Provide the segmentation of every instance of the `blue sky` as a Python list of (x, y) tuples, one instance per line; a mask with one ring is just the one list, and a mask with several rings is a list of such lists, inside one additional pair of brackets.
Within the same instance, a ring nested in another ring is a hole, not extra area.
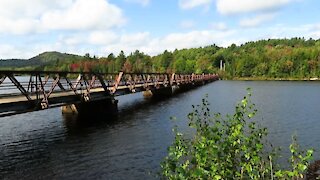
[(86, 53), (99, 56), (106, 56), (110, 53), (118, 54), (122, 49), (127, 55), (137, 49), (150, 55), (155, 55), (167, 50), (197, 47), (215, 44), (226, 47), (234, 43), (239, 45), (248, 41), (253, 41), (261, 39), (299, 37), (320, 39), (320, 14), (319, 10), (320, 0), (160, 0), (54, 0), (0, 0), (0, 58), (29, 58), (46, 51), (57, 51), (82, 55)]

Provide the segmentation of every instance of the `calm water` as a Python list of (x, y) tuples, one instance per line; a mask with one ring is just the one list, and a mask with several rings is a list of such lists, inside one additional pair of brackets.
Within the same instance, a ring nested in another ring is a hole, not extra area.
[[(246, 88), (251, 86), (253, 94), (252, 100), (259, 110), (257, 120), (264, 126), (268, 127), (270, 132), (269, 139), (273, 144), (284, 148), (284, 157), (287, 152), (286, 148), (291, 141), (291, 134), (297, 134), (299, 143), (305, 148), (314, 147), (320, 150), (320, 82), (291, 82), (219, 81), (175, 96), (161, 101), (152, 101), (143, 98), (142, 94), (134, 94), (119, 97), (119, 115), (117, 119), (99, 118), (90, 118), (86, 122), (76, 121), (74, 117), (64, 117), (59, 108), (8, 117), (0, 118), (0, 179), (157, 179), (157, 173), (160, 169), (159, 163), (167, 153), (167, 147), (171, 144), (173, 137), (171, 130), (174, 124), (178, 124), (182, 131), (187, 131), (185, 117), (192, 110), (191, 105), (200, 103), (201, 99), (208, 93), (212, 111), (224, 113), (233, 113), (234, 106), (246, 93)], [(181, 121), (174, 122), (170, 120), (171, 115), (176, 117)]]

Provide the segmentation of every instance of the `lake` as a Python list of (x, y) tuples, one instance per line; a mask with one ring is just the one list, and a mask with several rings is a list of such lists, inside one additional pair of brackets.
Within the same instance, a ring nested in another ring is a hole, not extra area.
[[(248, 87), (252, 88), (252, 100), (258, 110), (256, 121), (268, 128), (269, 132), (268, 140), (274, 145), (283, 147), (284, 158), (288, 155), (288, 148), (293, 134), (297, 135), (299, 143), (303, 149), (313, 147), (319, 150), (320, 140), (320, 99), (320, 82), (316, 81), (218, 81), (162, 100), (155, 100), (145, 99), (141, 93), (116, 97), (119, 101), (119, 116), (111, 119), (107, 117), (91, 117), (85, 121), (77, 121), (75, 117), (69, 117), (62, 114), (60, 108), (56, 108), (35, 112), (0, 118), (0, 179), (160, 179), (157, 175), (160, 169), (160, 163), (167, 153), (167, 148), (172, 142), (173, 138), (172, 127), (177, 124), (180, 130), (186, 133), (192, 133), (187, 128), (187, 120), (186, 116), (192, 109), (192, 104), (200, 104), (203, 97), (208, 93), (211, 111), (226, 114), (233, 114), (236, 103), (246, 95)], [(173, 116), (177, 117), (177, 122), (169, 119)], [(316, 151), (316, 155), (318, 158), (320, 152)], [(285, 163), (286, 159), (279, 162)]]

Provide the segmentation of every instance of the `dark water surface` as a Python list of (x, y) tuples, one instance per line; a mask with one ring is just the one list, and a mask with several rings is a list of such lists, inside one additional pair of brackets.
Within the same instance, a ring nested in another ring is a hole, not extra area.
[[(61, 114), (60, 108), (56, 108), (42, 111), (0, 118), (0, 179), (159, 179), (156, 174), (160, 169), (160, 163), (167, 152), (167, 148), (171, 143), (173, 138), (172, 127), (177, 123), (187, 134), (185, 117), (192, 109), (191, 104), (199, 104), (204, 96), (208, 94), (213, 112), (220, 112), (224, 114), (233, 112), (234, 106), (246, 93), (246, 88), (251, 86), (253, 94), (252, 101), (256, 104), (259, 111), (257, 119), (262, 125), (269, 128), (269, 139), (273, 144), (284, 148), (284, 154), (288, 153), (286, 149), (290, 143), (292, 134), (297, 134), (299, 142), (303, 148), (312, 147), (320, 150), (320, 82), (239, 81), (218, 81), (201, 87), (160, 101), (144, 99), (141, 93), (118, 97), (120, 113), (116, 119), (111, 119), (107, 117), (93, 117), (83, 121), (76, 121), (74, 117), (66, 117)], [(182, 121), (174, 122), (170, 120), (171, 115)], [(319, 152), (315, 153), (319, 158)]]

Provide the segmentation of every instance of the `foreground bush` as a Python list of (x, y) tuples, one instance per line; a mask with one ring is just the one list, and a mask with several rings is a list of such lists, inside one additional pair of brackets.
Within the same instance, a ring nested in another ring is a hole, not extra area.
[(295, 138), (289, 148), (291, 153), (290, 162), (290, 168), (286, 169), (275, 163), (276, 155), (274, 150), (268, 151), (269, 148), (265, 139), (267, 135), (267, 129), (259, 127), (252, 119), (255, 115), (257, 111), (250, 100), (250, 92), (237, 104), (234, 114), (223, 117), (219, 114), (211, 114), (209, 108), (209, 104), (205, 97), (202, 101), (202, 105), (193, 106), (193, 111), (188, 115), (189, 123), (189, 127), (195, 130), (195, 134), (192, 138), (188, 138), (178, 131), (176, 126), (174, 129), (175, 135), (175, 139), (173, 143), (168, 149), (168, 153), (161, 165), (162, 169), (162, 177), (170, 179), (293, 179), (304, 178), (305, 174), (313, 153), (311, 149), (304, 152), (300, 150)]

